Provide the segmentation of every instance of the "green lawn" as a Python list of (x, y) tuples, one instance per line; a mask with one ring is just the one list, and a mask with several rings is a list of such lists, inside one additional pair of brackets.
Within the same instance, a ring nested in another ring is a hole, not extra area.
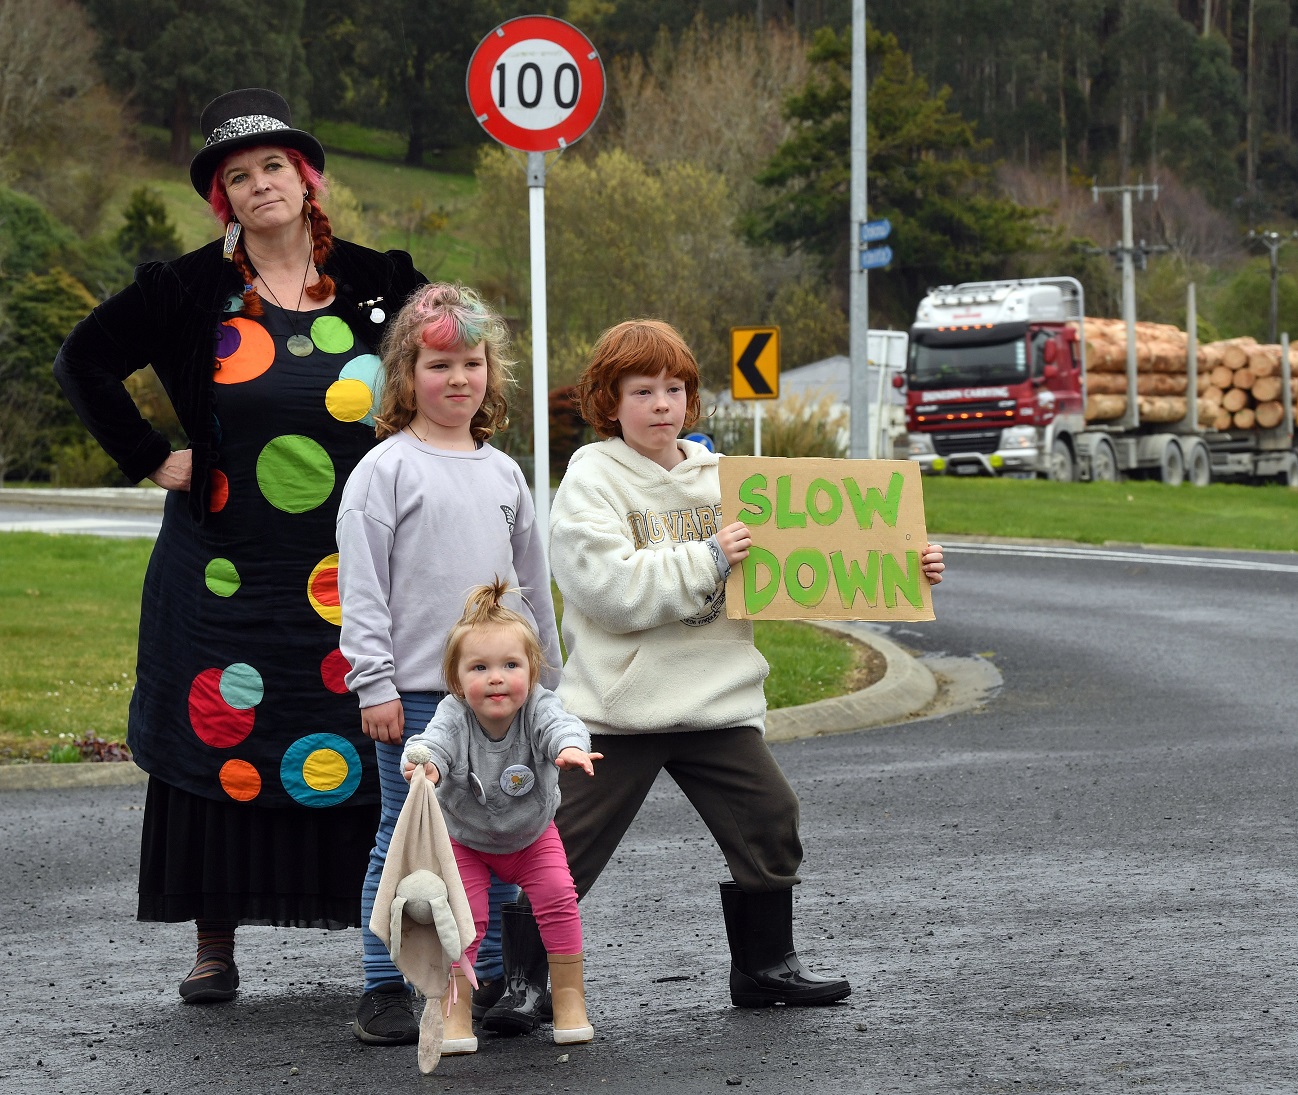
[[(21, 757), (44, 759), (52, 748), (90, 733), (107, 741), (124, 741), (128, 705), (133, 682), (140, 590), (152, 543), (146, 540), (114, 540), (83, 536), (50, 536), (33, 533), (0, 533), (0, 761)], [(856, 644), (805, 624), (759, 623), (757, 644), (773, 667), (767, 690), (771, 707), (795, 705), (844, 692), (859, 662)]]
[(1298, 491), (1280, 487), (1213, 484), (1204, 488), (1170, 488), (1154, 481), (1132, 481), (1120, 483), (1064, 483), (984, 478), (926, 477), (923, 482), (927, 528), (931, 535), (982, 535), (1069, 540), (1087, 543), (1119, 542), (1258, 550), (1298, 550)]

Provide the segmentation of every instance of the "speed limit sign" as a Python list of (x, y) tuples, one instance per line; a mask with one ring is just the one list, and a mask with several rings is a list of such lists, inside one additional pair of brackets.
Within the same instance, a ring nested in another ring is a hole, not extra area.
[(524, 16), (504, 22), (484, 38), (471, 57), (466, 80), (468, 98), (475, 117), (489, 135), (505, 146), (526, 152), (560, 151), (580, 138), (593, 124), (603, 105), (605, 90), (604, 70), (596, 49), (584, 34), (563, 20), (546, 16)]

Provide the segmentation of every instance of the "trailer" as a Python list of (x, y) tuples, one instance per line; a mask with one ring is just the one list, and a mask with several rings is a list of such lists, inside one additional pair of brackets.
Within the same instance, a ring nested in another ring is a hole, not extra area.
[(1285, 335), (1281, 369), (1284, 417), (1274, 429), (1210, 430), (1199, 425), (1196, 397), (1198, 364), (1192, 285), (1188, 303), (1186, 415), (1178, 422), (1142, 423), (1138, 411), (1135, 324), (1128, 325), (1126, 368), (1128, 399), (1124, 416), (1112, 422), (1087, 422), (1085, 305), (1083, 286), (1073, 277), (961, 283), (932, 290), (921, 303), (911, 330), (905, 378), (907, 430), (906, 454), (930, 474), (1042, 477), (1059, 481), (1115, 481), (1125, 476), (1153, 478), (1175, 486), (1187, 481), (1200, 487), (1216, 480), (1275, 482), (1298, 488), (1298, 455), (1295, 451), (1292, 376)]

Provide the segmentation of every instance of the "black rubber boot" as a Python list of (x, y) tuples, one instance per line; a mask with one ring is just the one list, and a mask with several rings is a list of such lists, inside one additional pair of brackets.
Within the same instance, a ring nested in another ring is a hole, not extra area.
[(736, 1007), (757, 1008), (781, 1003), (797, 1006), (830, 1004), (847, 997), (852, 990), (847, 980), (820, 977), (803, 968), (793, 947), (791, 889), (756, 894), (744, 893), (735, 882), (722, 882), (720, 887), (726, 930), (732, 957), (730, 984), (732, 1002)]
[(483, 1028), (497, 1033), (511, 1035), (531, 1033), (541, 1022), (553, 1019), (548, 982), (548, 956), (530, 906), (521, 906), (513, 901), (501, 904), (502, 938), (505, 990), (498, 1002), (488, 1009), (481, 1022)]

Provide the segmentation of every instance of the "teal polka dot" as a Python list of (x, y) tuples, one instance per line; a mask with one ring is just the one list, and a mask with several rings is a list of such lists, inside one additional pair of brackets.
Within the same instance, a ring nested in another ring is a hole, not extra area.
[(357, 380), (365, 384), (372, 394), (371, 410), (358, 421), (368, 425), (374, 425), (374, 415), (380, 407), (382, 395), (382, 362), (378, 356), (371, 354), (362, 354), (349, 360), (340, 371), (340, 379)]
[(310, 337), (317, 347), (324, 352), (337, 354), (346, 352), (354, 346), (354, 337), (350, 328), (340, 317), (329, 315), (317, 318), (312, 324), (310, 330)]
[(232, 596), (240, 588), (241, 578), (235, 566), (230, 560), (223, 558), (215, 558), (208, 563), (205, 569), (205, 583), (211, 592), (222, 597)]
[(257, 480), (262, 493), (270, 504), (287, 513), (303, 513), (315, 508), (325, 502), (332, 492), (335, 480), (335, 471), (329, 455), (319, 443), (303, 435), (284, 435), (271, 440), (259, 454), (257, 462)]
[(254, 707), (260, 702), (264, 694), (264, 688), (261, 676), (253, 667), (245, 663), (236, 663), (227, 667), (221, 674), (219, 689), (222, 696), (232, 708), (244, 710)]

